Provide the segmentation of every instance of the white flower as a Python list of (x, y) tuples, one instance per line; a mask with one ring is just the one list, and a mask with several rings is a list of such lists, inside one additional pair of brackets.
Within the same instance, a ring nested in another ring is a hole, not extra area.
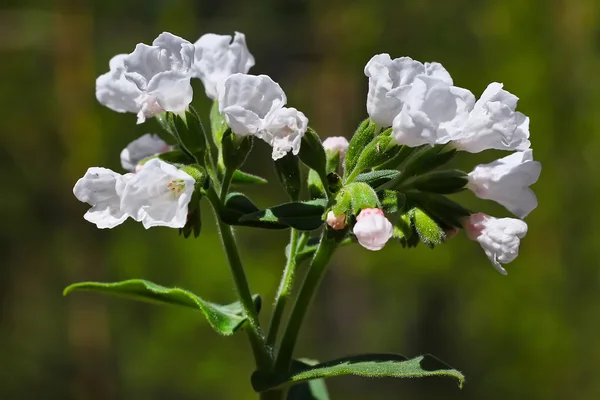
[(112, 58), (110, 62), (110, 71), (97, 78), (96, 85), (96, 97), (100, 103), (118, 112), (130, 112), (137, 113), (139, 123), (144, 122), (146, 118), (154, 116), (165, 111), (182, 112), (186, 110), (192, 99), (192, 88), (190, 82), (194, 57), (194, 46), (186, 40), (166, 32), (158, 36), (151, 46), (143, 44), (138, 44), (133, 52), (127, 55), (121, 54)]
[(195, 181), (189, 174), (159, 159), (153, 159), (144, 164), (143, 168), (130, 179), (123, 192), (121, 202), (121, 209), (137, 221), (141, 221), (146, 229), (155, 226), (163, 226), (175, 228), (183, 228), (186, 222), (188, 211), (188, 205), (191, 199), (194, 188)]
[(337, 230), (341, 230), (345, 228), (346, 226), (346, 218), (345, 214), (341, 214), (336, 216), (333, 212), (334, 211), (329, 211), (326, 218), (326, 222), (332, 229)]
[(234, 133), (241, 136), (252, 135), (264, 140), (274, 148), (272, 156), (274, 160), (281, 158), (290, 151), (294, 154), (298, 153), (302, 137), (308, 128), (308, 120), (303, 113), (293, 108), (284, 108), (287, 98), (281, 87), (269, 77), (265, 75), (256, 76), (243, 74), (234, 74), (224, 81), (219, 91), (219, 110)]
[(230, 35), (204, 34), (199, 40), (194, 43), (195, 50), (195, 59), (194, 63), (195, 71), (195, 76), (201, 79), (205, 88), (206, 95), (212, 100), (216, 100), (218, 96), (217, 89), (220, 83), (230, 76), (236, 73), (247, 73), (251, 67), (256, 63), (246, 44), (245, 35), (239, 32), (235, 32), (233, 39)]
[(121, 151), (120, 158), (122, 167), (126, 170), (132, 172), (136, 171), (139, 162), (148, 157), (168, 151), (171, 147), (156, 134), (146, 134), (128, 144), (126, 148)]
[(532, 150), (528, 149), (522, 152), (517, 152), (488, 164), (479, 165), (468, 175), (469, 181), (468, 186), (478, 198), (493, 200), (505, 207), (520, 219), (526, 217), (531, 211), (537, 207), (537, 199), (535, 193), (528, 187), (538, 180), (541, 170), (541, 163), (533, 161)]
[(489, 85), (483, 93), (480, 99), (475, 103), (474, 107), (465, 123), (456, 131), (453, 137), (454, 144), (457, 149), (473, 153), (481, 152), (488, 149), (513, 150), (523, 151), (530, 147), (529, 136), (529, 118), (519, 112), (515, 112), (518, 98), (512, 94), (502, 89), (502, 84), (494, 82)]
[(423, 64), (408, 57), (399, 58), (392, 60), (389, 54), (377, 54), (365, 66), (364, 73), (369, 79), (369, 87), (367, 99), (367, 110), (370, 117), (375, 123), (383, 127), (391, 126), (394, 119), (402, 109), (404, 95), (417, 75), (425, 75), (434, 77), (452, 85), (452, 78), (440, 63), (427, 63)]
[(482, 213), (476, 213), (467, 218), (464, 224), (464, 228), (468, 237), (472, 240), (479, 242), (485, 253), (496, 269), (500, 273), (506, 275), (506, 270), (500, 265), (512, 262), (518, 255), (520, 240), (527, 234), (527, 224), (521, 220), (509, 218), (495, 218)]
[(128, 216), (121, 208), (121, 196), (128, 180), (134, 175), (132, 174), (121, 175), (109, 169), (97, 167), (93, 167), (88, 169), (86, 173), (82, 178), (78, 180), (74, 187), (73, 192), (77, 199), (93, 206), (86, 213), (84, 217), (88, 222), (94, 223), (99, 229), (112, 228), (124, 222)]
[(418, 75), (414, 80), (409, 90), (404, 93), (403, 107), (398, 115), (394, 118), (392, 136), (396, 143), (413, 147), (424, 145), (444, 144), (450, 141), (454, 129), (466, 120), (475, 102), (473, 94), (468, 90), (454, 86), (442, 80), (424, 75)]
[(265, 128), (260, 135), (262, 139), (273, 147), (272, 156), (273, 160), (281, 159), (284, 155), (291, 151), (295, 156), (299, 152), (302, 138), (308, 127), (308, 120), (304, 114), (296, 109), (285, 107), (275, 111), (270, 115)]
[(374, 208), (372, 209), (363, 209), (356, 218), (357, 221), (353, 229), (353, 232), (362, 246), (369, 250), (376, 251), (382, 249), (386, 243), (393, 235), (393, 227), (389, 220), (384, 215), (383, 211), (379, 209)]
[(327, 152), (332, 154), (339, 153), (340, 160), (343, 160), (348, 149), (349, 143), (345, 137), (341, 136), (337, 136), (333, 137), (329, 137), (324, 140), (322, 144), (324, 148)]

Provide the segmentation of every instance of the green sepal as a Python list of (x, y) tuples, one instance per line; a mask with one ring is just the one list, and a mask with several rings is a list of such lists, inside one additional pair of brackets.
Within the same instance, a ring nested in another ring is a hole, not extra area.
[(391, 136), (385, 132), (371, 141), (361, 152), (355, 167), (351, 174), (346, 178), (346, 182), (351, 182), (355, 179), (357, 175), (366, 170), (372, 169), (384, 163), (394, 157), (399, 152), (401, 147), (396, 144)]
[(409, 147), (405, 145), (401, 145), (399, 149), (395, 155), (392, 158), (377, 166), (373, 168), (377, 170), (392, 169), (397, 169), (414, 151), (418, 148)]
[(441, 194), (450, 194), (459, 192), (465, 189), (465, 187), (468, 182), (468, 175), (462, 171), (458, 170), (442, 170), (440, 171), (432, 171), (415, 177), (402, 185), (402, 189), (416, 189), (425, 192), (429, 192)]
[(265, 391), (288, 387), (296, 384), (312, 380), (347, 375), (352, 375), (373, 378), (389, 377), (402, 378), (419, 378), (435, 376), (443, 376), (455, 378), (462, 389), (465, 379), (464, 375), (431, 355), (424, 355), (409, 359), (401, 355), (393, 354), (366, 354), (342, 358), (332, 361), (311, 366), (304, 366), (299, 369), (292, 369), (287, 373), (280, 373), (264, 371), (255, 371), (251, 378), (252, 385), (255, 391), (260, 393)]
[(245, 215), (239, 219), (239, 223), (255, 223), (274, 224), (277, 226), (283, 225), (304, 231), (309, 231), (317, 229), (324, 223), (323, 216), (327, 201), (320, 199), (303, 202), (294, 202), (286, 203)]
[(267, 184), (268, 182), (267, 180), (259, 176), (238, 170), (233, 173), (231, 184), (236, 185), (248, 185), (263, 184)]
[(441, 225), (444, 230), (452, 227), (462, 228), (462, 219), (471, 215), (471, 211), (444, 196), (438, 194), (421, 192), (407, 192), (405, 193), (407, 200), (416, 205), (424, 211)]
[(368, 184), (361, 182), (354, 182), (345, 186), (344, 186), (340, 193), (344, 192), (343, 196), (347, 195), (350, 197), (351, 209), (353, 215), (357, 215), (362, 209), (371, 208), (380, 208), (379, 200), (376, 192)]
[[(286, 400), (328, 400), (330, 399), (326, 384), (324, 379), (313, 379), (293, 386), (289, 389)], [(291, 370), (301, 370), (307, 367), (310, 367), (318, 364), (319, 361), (307, 359), (302, 359), (298, 360), (292, 360)]]
[(412, 210), (410, 210), (406, 213), (400, 215), (394, 225), (393, 237), (399, 239), (399, 240), (403, 247), (408, 247), (410, 248), (415, 247), (419, 244), (420, 240), (418, 234), (415, 229), (414, 225), (411, 218)]
[(244, 163), (253, 146), (253, 136), (241, 136), (234, 134), (229, 128), (224, 134), (222, 138), (222, 156), (223, 164), (226, 169), (233, 170), (239, 169)]
[[(243, 310), (239, 302), (226, 305), (220, 305), (206, 301), (186, 290), (178, 288), (167, 288), (145, 280), (133, 279), (114, 283), (88, 282), (75, 283), (69, 286), (64, 290), (63, 295), (66, 295), (73, 291), (88, 291), (104, 293), (152, 303), (182, 307), (200, 311), (217, 333), (224, 335), (230, 335), (237, 331), (247, 319), (243, 315)], [(255, 308), (260, 311), (261, 301), (260, 296), (254, 295)]]
[(278, 178), (288, 195), (292, 201), (298, 201), (302, 187), (302, 177), (300, 169), (299, 158), (291, 153), (288, 153), (280, 159), (274, 161), (275, 166)]
[(431, 248), (438, 244), (444, 243), (446, 237), (444, 232), (433, 219), (420, 209), (418, 208), (413, 208), (411, 215), (411, 219), (417, 233), (422, 243)]
[(404, 194), (393, 190), (382, 190), (384, 191), (378, 192), (381, 204), (382, 210), (387, 214), (391, 214), (396, 213), (403, 209), (406, 202), (406, 198)]
[(228, 194), (223, 205), (219, 210), (219, 218), (225, 223), (229, 225), (255, 227), (269, 229), (287, 229), (288, 225), (281, 224), (258, 221), (240, 221), (242, 217), (259, 212), (260, 212), (260, 208), (255, 205), (248, 197), (241, 193), (235, 192)]
[(326, 159), (326, 154), (319, 136), (313, 129), (309, 127), (304, 135), (303, 135), (298, 157), (305, 165), (315, 170), (324, 180), (327, 174), (326, 167), (327, 160)]
[(358, 160), (360, 155), (367, 145), (372, 141), (375, 136), (376, 125), (368, 118), (360, 124), (351, 139), (345, 156), (344, 169), (344, 178), (346, 178), (354, 169)]
[(210, 114), (210, 119), (212, 136), (215, 143), (219, 148), (221, 145), (222, 139), (225, 132), (228, 128), (228, 126), (223, 116), (219, 111), (218, 101), (216, 99), (211, 107)]
[(324, 187), (321, 178), (315, 170), (311, 169), (310, 168), (307, 179), (309, 194), (311, 199), (323, 198), (326, 196)]
[(206, 136), (199, 117), (187, 110), (184, 114), (177, 114), (169, 112), (167, 114), (167, 120), (171, 128), (171, 131), (177, 140), (182, 150), (189, 156), (195, 159), (197, 163), (202, 164), (204, 163), (204, 153), (206, 149)]
[(376, 170), (364, 173), (359, 174), (354, 180), (354, 182), (363, 182), (368, 184), (375, 189), (376, 189), (385, 184), (398, 178), (402, 174), (396, 170), (389, 170), (385, 169), (383, 170)]
[(187, 239), (193, 232), (195, 239), (200, 235), (202, 226), (201, 213), (200, 202), (201, 196), (200, 183), (195, 186), (197, 186), (192, 195), (192, 198), (188, 206), (188, 212), (187, 219), (186, 223), (183, 228), (179, 228), (179, 235), (183, 235)]
[(405, 178), (415, 175), (419, 175), (433, 170), (444, 165), (453, 159), (457, 152), (457, 150), (453, 149), (445, 151), (445, 145), (438, 145), (434, 146), (424, 145), (411, 153), (410, 155), (401, 166), (400, 170), (402, 171)]
[(340, 162), (340, 152), (338, 151), (334, 152), (334, 153), (326, 151), (327, 158), (326, 171), (328, 174), (333, 172), (337, 172)]

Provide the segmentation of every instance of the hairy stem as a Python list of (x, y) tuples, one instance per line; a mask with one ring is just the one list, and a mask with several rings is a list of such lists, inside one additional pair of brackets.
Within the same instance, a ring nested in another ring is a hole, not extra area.
[(285, 309), (286, 304), (291, 294), (296, 268), (296, 255), (298, 248), (298, 231), (291, 227), (289, 250), (286, 264), (276, 297), (275, 298), (275, 306), (266, 341), (267, 345), (271, 347), (275, 344), (278, 331)]
[(236, 290), (244, 313), (247, 318), (247, 324), (244, 329), (247, 333), (250, 341), (256, 363), (258, 369), (269, 370), (272, 366), (272, 357), (266, 345), (260, 324), (258, 319), (258, 315), (253, 302), (251, 293), (233, 233), (232, 229), (221, 221), (218, 214), (218, 210), (220, 203), (216, 193), (213, 189), (208, 189), (207, 195), (214, 209), (217, 222), (218, 229), (234, 281)]
[(289, 367), (302, 323), (315, 293), (326, 270), (328, 264), (338, 243), (334, 238), (328, 236), (327, 230), (325, 230), (321, 238), (320, 243), (312, 260), (310, 267), (292, 311), (289, 322), (282, 339), (275, 365), (275, 371), (286, 371)]

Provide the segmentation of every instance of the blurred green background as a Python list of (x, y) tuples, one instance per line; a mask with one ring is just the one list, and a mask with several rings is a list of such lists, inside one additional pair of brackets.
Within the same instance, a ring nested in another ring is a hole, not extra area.
[[(204, 230), (199, 240), (181, 240), (175, 231), (128, 222), (110, 231), (99, 230), (81, 218), (88, 207), (73, 197), (72, 186), (90, 165), (119, 169), (119, 151), (140, 134), (159, 130), (154, 120), (137, 127), (133, 114), (117, 114), (97, 104), (94, 94), (95, 77), (107, 71), (111, 55), (132, 51), (137, 42), (149, 43), (164, 29), (194, 41), (203, 33), (244, 32), (258, 64), (250, 72), (269, 74), (285, 88), (291, 106), (302, 109), (321, 136), (348, 135), (365, 116), (367, 82), (362, 69), (372, 55), (382, 52), (445, 64), (457, 84), (479, 95), (490, 81), (498, 81), (521, 98), (518, 109), (530, 117), (534, 156), (543, 163), (542, 178), (534, 187), (541, 205), (527, 219), (529, 230), (518, 259), (508, 266), (509, 276), (503, 277), (492, 268), (479, 246), (460, 235), (432, 251), (423, 246), (410, 251), (391, 244), (376, 254), (356, 246), (339, 250), (302, 332), (297, 355), (326, 360), (357, 352), (433, 353), (467, 375), (467, 385), (460, 391), (451, 379), (410, 380), (339, 378), (328, 381), (332, 399), (600, 399), (600, 283), (598, 214), (600, 153), (600, 3), (596, 0), (391, 0), (387, 1), (281, 0), (147, 0), (143, 1), (3, 0), (0, 7), (0, 176), (3, 184), (0, 197), (0, 399), (182, 399), (255, 399), (248, 382), (253, 364), (244, 334), (227, 339), (214, 334), (199, 314), (84, 293), (63, 297), (62, 288), (77, 280), (113, 281), (141, 276), (161, 284), (183, 286), (210, 300), (229, 302), (236, 297), (208, 208), (204, 210)], [(252, 289), (270, 304), (283, 266), (286, 234), (243, 228), (237, 231)], [(267, 145), (258, 145), (245, 169), (270, 177), (271, 185), (247, 190), (257, 203), (268, 206), (286, 198), (276, 182)], [(500, 206), (465, 195), (460, 198), (470, 207), (499, 216), (509, 215)], [(456, 164), (468, 171), (478, 162), (489, 162), (502, 153), (487, 152), (477, 155), (461, 154)], [(207, 114), (209, 105), (199, 82), (195, 82), (195, 105)]]

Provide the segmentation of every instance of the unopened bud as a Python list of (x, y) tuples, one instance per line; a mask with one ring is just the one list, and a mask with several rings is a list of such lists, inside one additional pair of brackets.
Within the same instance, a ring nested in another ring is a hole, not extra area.
[(341, 230), (345, 228), (346, 226), (346, 217), (343, 213), (337, 216), (332, 212), (334, 211), (329, 211), (327, 215), (326, 222), (332, 229), (337, 230)]

